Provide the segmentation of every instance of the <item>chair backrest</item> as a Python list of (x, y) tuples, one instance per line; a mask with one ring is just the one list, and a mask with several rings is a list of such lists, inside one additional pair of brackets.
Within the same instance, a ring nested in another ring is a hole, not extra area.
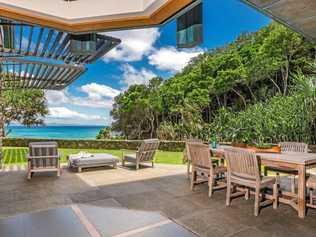
[(191, 143), (202, 143), (204, 142), (200, 139), (194, 138), (190, 139), (186, 139), (185, 141), (185, 145), (184, 154), (186, 159), (184, 160), (188, 160), (191, 161), (191, 159), (190, 155), (188, 151), (188, 144)]
[(153, 160), (156, 151), (159, 147), (159, 140), (157, 139), (147, 139), (143, 141), (138, 150), (138, 157), (140, 161), (148, 161)]
[(261, 180), (260, 171), (260, 161), (258, 157), (256, 156), (255, 152), (250, 150), (239, 148), (225, 148), (225, 158), (227, 162), (227, 172), (230, 177), (234, 177), (248, 181), (259, 181)]
[(206, 168), (212, 168), (212, 163), (210, 155), (210, 150), (208, 145), (201, 143), (195, 142), (192, 142), (188, 143), (188, 152), (190, 156), (193, 167), (194, 166)]
[(296, 152), (307, 153), (308, 151), (308, 144), (304, 143), (296, 142), (280, 142), (279, 145), (281, 149), (281, 152)]
[(58, 154), (58, 147), (57, 142), (31, 142), (29, 145), (29, 152), (30, 156), (35, 157), (40, 157), (57, 156)]
[(58, 155), (58, 147), (57, 142), (33, 142), (29, 144), (29, 154), (32, 159), (31, 160), (31, 165), (34, 169), (34, 167), (38, 168), (45, 167), (56, 167), (58, 162), (57, 163)]

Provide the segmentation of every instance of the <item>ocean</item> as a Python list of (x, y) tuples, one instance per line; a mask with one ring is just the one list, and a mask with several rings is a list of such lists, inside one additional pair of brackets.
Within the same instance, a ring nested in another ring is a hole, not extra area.
[(52, 126), (48, 126), (30, 127), (30, 128), (22, 126), (10, 126), (6, 129), (9, 131), (8, 137), (13, 138), (34, 138), (57, 139), (95, 139), (99, 131), (104, 126), (59, 126), (56, 125)]

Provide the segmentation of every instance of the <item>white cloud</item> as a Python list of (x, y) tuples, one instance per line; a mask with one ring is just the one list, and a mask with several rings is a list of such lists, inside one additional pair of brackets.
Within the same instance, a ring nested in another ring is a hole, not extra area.
[(85, 93), (81, 96), (76, 96), (72, 94), (67, 90), (59, 91), (45, 91), (46, 98), (48, 103), (49, 115), (45, 119), (46, 124), (88, 124), (92, 125), (99, 124), (110, 124), (110, 119), (109, 112), (112, 107), (114, 98), (116, 96), (120, 93), (120, 91), (105, 85), (94, 83), (89, 83), (78, 88), (78, 91)]
[(149, 61), (150, 64), (156, 67), (161, 70), (165, 70), (175, 72), (181, 71), (184, 67), (191, 59), (191, 58), (195, 57), (203, 52), (201, 49), (189, 50), (183, 50), (179, 51), (174, 47), (164, 47), (157, 50), (156, 50), (148, 57)]
[(106, 62), (113, 60), (127, 62), (137, 61), (141, 60), (144, 56), (149, 54), (150, 52), (154, 50), (153, 46), (156, 41), (160, 35), (158, 28), (148, 28), (146, 29), (138, 29), (121, 31), (109, 32), (106, 33), (107, 35), (119, 38), (122, 40), (121, 44), (116, 47), (109, 52), (103, 57)]
[(59, 91), (46, 91), (45, 93), (49, 106), (64, 105), (62, 104), (75, 105), (84, 107), (97, 108), (106, 108), (111, 109), (112, 107), (114, 97), (118, 95), (120, 91), (115, 89), (108, 86), (95, 83), (92, 83), (81, 86), (78, 91), (85, 93), (85, 96), (75, 96), (70, 94), (67, 90)]
[(58, 91), (52, 90), (48, 90), (46, 91), (45, 92), (45, 96), (47, 100), (49, 106), (50, 105), (59, 105), (69, 103), (71, 102), (70, 97), (66, 90)]
[(52, 107), (50, 108), (49, 109), (49, 115), (45, 118), (45, 122), (50, 124), (54, 123), (61, 124), (105, 124), (107, 121), (107, 119), (99, 115), (87, 114), (78, 112), (65, 107)]
[(49, 109), (49, 113), (48, 117), (59, 118), (71, 118), (75, 117), (83, 119), (96, 118), (100, 118), (100, 116), (89, 116), (85, 114), (83, 114), (73, 110), (71, 110), (65, 107), (52, 107), (50, 108)]
[(96, 83), (91, 83), (89, 84), (84, 85), (81, 87), (81, 91), (87, 93), (89, 98), (98, 99), (102, 99), (103, 97), (112, 98), (117, 97), (115, 96), (119, 95), (120, 91), (105, 85), (101, 85)]
[(149, 70), (144, 68), (142, 68), (139, 70), (128, 64), (124, 64), (122, 67), (123, 74), (122, 79), (123, 84), (127, 86), (128, 87), (135, 84), (147, 84), (151, 78), (158, 76), (156, 74)]

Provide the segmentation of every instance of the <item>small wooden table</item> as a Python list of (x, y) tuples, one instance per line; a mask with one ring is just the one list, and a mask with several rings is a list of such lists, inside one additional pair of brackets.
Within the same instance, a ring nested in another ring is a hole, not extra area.
[[(289, 168), (294, 169), (298, 171), (298, 186), (297, 203), (291, 202), (285, 199), (280, 199), (280, 202), (284, 203), (289, 204), (297, 211), (300, 218), (304, 218), (306, 213), (306, 169), (311, 168), (316, 166), (316, 153), (298, 153), (291, 152), (287, 153), (282, 153), (278, 154), (272, 153), (257, 153), (257, 155), (261, 160), (261, 164), (272, 167), (279, 168)], [(224, 159), (224, 150), (226, 146), (221, 146), (215, 149), (210, 149), (213, 155)]]

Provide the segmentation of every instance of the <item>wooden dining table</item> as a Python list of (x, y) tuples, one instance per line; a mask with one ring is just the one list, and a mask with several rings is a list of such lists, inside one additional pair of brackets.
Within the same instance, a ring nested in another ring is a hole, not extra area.
[[(308, 168), (312, 168), (316, 166), (316, 153), (305, 153), (288, 152), (284, 153), (256, 153), (261, 160), (261, 165), (277, 168), (290, 168), (296, 170), (298, 173), (298, 190), (296, 198), (287, 198), (283, 197), (279, 198), (279, 202), (287, 204), (293, 207), (297, 211), (300, 218), (304, 218), (306, 214), (306, 171)], [(218, 157), (221, 159), (225, 159), (225, 147), (227, 148), (229, 146), (220, 146), (216, 148), (210, 148), (213, 156)]]

